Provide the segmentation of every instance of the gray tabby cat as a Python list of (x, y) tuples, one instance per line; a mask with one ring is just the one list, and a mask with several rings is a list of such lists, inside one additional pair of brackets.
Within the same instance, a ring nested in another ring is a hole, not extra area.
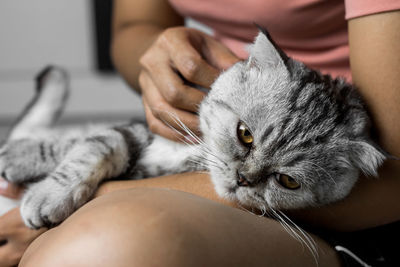
[(6, 143), (0, 150), (0, 175), (10, 181), (27, 186), (21, 205), (21, 214), (26, 225), (32, 228), (54, 225), (62, 221), (91, 198), (100, 183), (106, 179), (121, 177), (136, 179), (189, 171), (204, 170), (209, 172), (219, 195), (239, 202), (245, 205), (265, 210), (293, 209), (327, 204), (345, 198), (357, 180), (360, 172), (376, 176), (378, 166), (382, 163), (386, 156), (369, 138), (369, 120), (363, 104), (355, 89), (342, 80), (323, 75), (290, 58), (272, 41), (267, 32), (260, 32), (250, 50), (249, 60), (237, 63), (218, 78), (201, 104), (199, 114), (202, 139), (195, 136), (181, 123), (182, 128), (197, 139), (198, 143), (187, 145), (173, 142), (151, 133), (144, 124), (134, 123), (123, 125), (98, 125), (75, 129), (50, 128), (60, 113), (65, 102), (68, 87), (66, 73), (56, 68), (47, 70), (39, 78), (38, 95), (13, 129)]

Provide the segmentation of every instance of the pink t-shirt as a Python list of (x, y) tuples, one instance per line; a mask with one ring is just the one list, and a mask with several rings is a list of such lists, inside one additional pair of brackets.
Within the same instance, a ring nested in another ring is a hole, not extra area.
[(264, 27), (269, 31), (274, 39), (288, 55), (324, 73), (328, 73), (334, 76), (344, 76), (351, 82), (351, 75), (349, 63), (349, 52), (347, 26), (346, 19), (349, 19), (370, 14), (400, 9), (400, 0), (394, 0), (262, 0), (170, 0), (171, 4), (181, 15), (192, 18), (208, 26), (214, 30), (214, 35), (240, 57), (247, 58), (246, 46), (252, 42), (258, 31), (254, 23)]

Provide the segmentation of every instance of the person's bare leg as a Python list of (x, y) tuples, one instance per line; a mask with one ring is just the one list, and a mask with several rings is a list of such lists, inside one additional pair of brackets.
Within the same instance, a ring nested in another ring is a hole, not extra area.
[[(178, 191), (161, 189), (147, 189), (141, 188), (121, 191), (103, 196), (94, 200), (76, 212), (60, 226), (39, 237), (26, 252), (20, 264), (21, 267), (39, 266), (43, 267), (90, 266), (139, 266), (143, 267), (152, 266), (279, 266), (317, 266), (309, 251), (293, 238), (276, 222), (190, 194)], [(340, 266), (337, 255), (324, 241), (314, 236), (319, 249), (319, 266)]]

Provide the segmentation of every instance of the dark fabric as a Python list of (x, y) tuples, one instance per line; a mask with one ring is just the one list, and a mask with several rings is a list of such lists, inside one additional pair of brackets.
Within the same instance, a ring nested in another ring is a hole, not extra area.
[[(343, 247), (350, 251), (370, 266), (384, 267), (400, 266), (400, 221), (394, 223), (378, 227), (360, 231), (346, 233), (312, 229), (308, 229), (309, 231), (314, 233), (321, 237), (335, 248), (337, 246)], [(359, 263), (350, 255), (342, 251), (338, 251), (338, 255), (340, 256), (343, 266), (348, 267), (358, 267), (363, 265)]]

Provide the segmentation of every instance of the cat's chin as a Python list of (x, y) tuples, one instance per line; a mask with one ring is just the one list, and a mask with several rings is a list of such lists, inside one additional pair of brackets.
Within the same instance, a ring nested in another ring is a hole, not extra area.
[(211, 173), (211, 179), (214, 185), (214, 188), (217, 194), (221, 197), (228, 200), (233, 201), (237, 201), (236, 191), (237, 187), (236, 183), (237, 182), (230, 179), (226, 179), (227, 176), (222, 176), (215, 173), (211, 170), (210, 175)]
[(268, 204), (263, 198), (263, 197), (255, 192), (255, 191), (245, 187), (238, 187), (235, 194), (237, 200), (243, 205), (249, 207), (256, 208), (262, 210), (264, 210), (269, 209)]
[(236, 190), (234, 186), (221, 185), (219, 182), (218, 184), (214, 182), (215, 188), (216, 191), (219, 196), (223, 198), (231, 201), (235, 201), (238, 200), (236, 194)]
[(220, 184), (222, 183), (214, 183), (217, 194), (227, 200), (234, 201), (239, 203), (245, 207), (254, 208), (262, 210), (268, 210), (268, 203), (259, 195), (253, 190), (248, 188), (242, 187), (238, 187), (235, 182), (234, 184), (228, 183)]

